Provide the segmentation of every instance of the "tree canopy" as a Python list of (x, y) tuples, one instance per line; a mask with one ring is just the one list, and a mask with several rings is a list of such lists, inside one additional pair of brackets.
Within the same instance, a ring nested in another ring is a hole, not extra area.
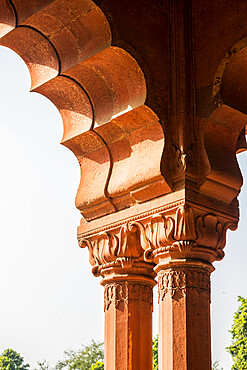
[(0, 359), (0, 370), (25, 370), (29, 369), (30, 365), (28, 364), (24, 364), (24, 360), (19, 353), (18, 353), (12, 349), (7, 349), (1, 354)]
[(154, 338), (153, 343), (153, 370), (158, 370), (158, 335)]
[(247, 369), (247, 299), (239, 296), (238, 300), (240, 304), (237, 311), (235, 313), (232, 327), (230, 331), (232, 335), (232, 341), (231, 345), (226, 349), (231, 355), (233, 359), (234, 363), (232, 367), (233, 370), (238, 370)]
[(93, 365), (91, 365), (92, 370), (104, 370), (104, 363), (102, 361), (98, 361)]
[(71, 370), (78, 370), (76, 369), (84, 370), (95, 369), (100, 370), (104, 369), (103, 360), (104, 362), (104, 356), (103, 343), (98, 343), (92, 340), (91, 344), (82, 347), (77, 351), (72, 350), (68, 350), (64, 352), (64, 359), (58, 362), (56, 366), (56, 370), (64, 370), (62, 369)]
[[(104, 370), (104, 352), (103, 343), (97, 343), (93, 339), (89, 345), (81, 346), (81, 348), (77, 350), (70, 350), (64, 351), (64, 358), (56, 364), (55, 369), (58, 370)], [(18, 353), (11, 349), (7, 349), (0, 357), (0, 370), (28, 370), (30, 366), (29, 364), (24, 364), (24, 359)], [(153, 370), (158, 370), (158, 334), (153, 341)], [(51, 368), (46, 360), (41, 362), (37, 361), (37, 370), (47, 370), (51, 369)]]

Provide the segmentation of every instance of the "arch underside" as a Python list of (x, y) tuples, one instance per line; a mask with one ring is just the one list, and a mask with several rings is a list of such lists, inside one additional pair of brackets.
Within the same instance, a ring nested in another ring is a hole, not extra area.
[[(76, 1), (72, 0), (38, 1), (15, 1), (1, 0), (1, 35), (0, 44), (10, 48), (20, 55), (27, 65), (31, 76), (31, 90), (42, 94), (51, 100), (58, 109), (62, 117), (64, 126), (63, 144), (73, 151), (79, 162), (81, 170), (81, 179), (76, 199), (76, 205), (86, 219), (90, 220), (166, 193), (170, 190), (161, 174), (160, 161), (164, 146), (164, 134), (157, 115), (145, 105), (146, 93), (146, 82), (142, 71), (135, 59), (124, 49), (111, 45), (111, 30), (107, 20), (100, 8), (90, 0)], [(134, 171), (138, 165), (138, 174)]]
[[(163, 8), (162, 19), (157, 19), (157, 6), (150, 7), (150, 20), (147, 24), (147, 40), (136, 42), (137, 50), (124, 41), (116, 41), (116, 34), (124, 34), (123, 27), (110, 0), (100, 7), (107, 9), (107, 18), (99, 6), (90, 0), (45, 0), (39, 1), (1, 0), (0, 44), (10, 48), (20, 55), (27, 65), (31, 76), (31, 90), (42, 94), (53, 102), (62, 116), (64, 127), (63, 144), (73, 151), (79, 162), (81, 170), (81, 179), (75, 204), (87, 221), (146, 202), (171, 192), (187, 187), (213, 198), (216, 192), (220, 201), (230, 203), (238, 194), (243, 180), (237, 164), (235, 152), (245, 149), (244, 130), (246, 123), (245, 111), (241, 112), (225, 91), (230, 88), (223, 89), (226, 105), (219, 94), (211, 91), (221, 55), (216, 55), (209, 69), (205, 69), (205, 62), (199, 52), (200, 34), (195, 36), (193, 41), (187, 29), (186, 49), (183, 39), (168, 34), (170, 53), (163, 53), (162, 58), (156, 57), (168, 43), (165, 38), (162, 45), (150, 27), (159, 25), (161, 34), (166, 35), (166, 20), (168, 9)], [(130, 25), (136, 22), (136, 32), (141, 32), (142, 19), (134, 19), (130, 17)], [(169, 22), (174, 29), (179, 26), (171, 8)], [(133, 32), (125, 31), (127, 40), (134, 39)], [(138, 8), (147, 10), (148, 2)], [(194, 54), (188, 45), (194, 44)], [(196, 13), (196, 6), (192, 3), (192, 9)], [(195, 20), (192, 27), (199, 27)], [(221, 135), (226, 138), (222, 144)], [(227, 160), (228, 166), (221, 166)], [(113, 16), (108, 16), (110, 8)], [(121, 8), (122, 13), (124, 18), (125, 10)]]

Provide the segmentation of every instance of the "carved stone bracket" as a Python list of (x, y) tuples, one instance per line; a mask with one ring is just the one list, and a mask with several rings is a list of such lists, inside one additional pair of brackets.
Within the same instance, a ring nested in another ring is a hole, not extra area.
[(143, 304), (148, 303), (152, 305), (153, 301), (152, 285), (146, 284), (138, 284), (125, 282), (123, 283), (114, 283), (105, 285), (104, 296), (104, 311), (108, 310), (112, 303), (116, 309), (122, 304), (128, 306), (129, 302), (133, 301), (139, 304)]
[(210, 295), (210, 271), (194, 270), (189, 270), (185, 269), (181, 270), (174, 269), (166, 271), (161, 271), (158, 275), (158, 298), (159, 302), (165, 298), (166, 294), (170, 294), (172, 298), (177, 294), (181, 294), (185, 295), (187, 290), (191, 289), (198, 294), (205, 293)]

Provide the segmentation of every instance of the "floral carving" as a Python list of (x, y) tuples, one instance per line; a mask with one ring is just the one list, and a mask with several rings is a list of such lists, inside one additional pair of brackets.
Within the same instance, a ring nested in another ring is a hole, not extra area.
[(148, 248), (148, 241), (145, 234), (145, 230), (143, 226), (140, 222), (132, 222), (125, 225), (120, 229), (119, 238), (119, 245), (117, 253), (118, 257), (139, 258), (143, 255), (144, 249)]
[(177, 208), (174, 218), (170, 216), (166, 218), (164, 215), (160, 214), (153, 216), (146, 228), (146, 234), (149, 241), (149, 248), (145, 250), (144, 256), (146, 261), (152, 261), (158, 254), (168, 252), (175, 252), (179, 251), (184, 257), (189, 256), (191, 251), (196, 252), (195, 251), (203, 248), (204, 250), (208, 249), (217, 251), (215, 255), (217, 259), (222, 259), (224, 255), (223, 249), (226, 241), (226, 232), (228, 228), (235, 229), (237, 225), (231, 222), (220, 222), (217, 216), (210, 214), (206, 214), (202, 216), (196, 216), (193, 210), (190, 206), (184, 205)]
[(175, 270), (163, 271), (158, 274), (158, 290), (159, 302), (163, 300), (168, 292), (172, 298), (175, 297), (175, 294), (178, 293), (185, 295), (186, 294), (186, 290), (191, 289), (198, 294), (205, 292), (208, 294), (210, 293), (210, 271), (194, 270), (189, 270), (185, 269), (183, 270)]
[(197, 241), (199, 245), (201, 245), (212, 248), (217, 248), (218, 244), (222, 237), (223, 229), (222, 231), (222, 226), (218, 219), (215, 215), (208, 214), (203, 217), (198, 217), (196, 224), (197, 236), (198, 234)]
[(193, 149), (193, 145), (186, 151), (183, 150), (185, 149), (176, 148), (178, 147), (173, 146), (173, 150), (175, 161), (176, 166), (175, 171), (176, 174), (181, 174), (185, 172), (186, 171), (188, 172), (195, 167), (195, 157)]
[(175, 219), (171, 217), (166, 217), (160, 214), (152, 217), (150, 224), (147, 228), (147, 235), (152, 244), (156, 248), (158, 248), (171, 245), (173, 242), (183, 240), (195, 240), (196, 238), (195, 225), (193, 211), (191, 207), (184, 205), (177, 209)]
[(163, 272), (158, 275), (158, 289), (159, 299), (158, 297), (159, 302), (164, 299), (165, 295), (169, 292), (172, 297), (174, 296), (176, 292), (180, 291), (183, 292), (186, 287), (186, 276), (184, 272), (182, 271), (178, 271), (175, 270), (167, 272)]
[(106, 312), (113, 303), (115, 308), (119, 308), (121, 304), (128, 306), (129, 302), (134, 301), (140, 304), (148, 303), (152, 305), (153, 303), (153, 297), (152, 286), (147, 284), (137, 284), (125, 282), (123, 283), (113, 283), (105, 285), (104, 296), (104, 308)]
[(175, 218), (174, 239), (179, 241), (182, 240), (195, 240), (196, 238), (195, 225), (193, 211), (191, 207), (184, 205), (177, 209)]
[(181, 252), (186, 252), (190, 251), (193, 247), (195, 243), (196, 237), (195, 224), (193, 212), (192, 208), (188, 206), (184, 205), (177, 209), (174, 220), (172, 217), (166, 217), (160, 214), (153, 216), (149, 225), (147, 225), (146, 232), (147, 237), (150, 243), (149, 248), (145, 252), (145, 260), (151, 260), (158, 251), (161, 252), (174, 250), (178, 250)]
[(134, 221), (126, 223), (113, 231), (100, 233), (91, 238), (79, 238), (79, 245), (82, 247), (88, 247), (89, 253), (89, 260), (93, 267), (93, 273), (98, 276), (103, 269), (110, 266), (120, 266), (123, 268), (131, 268), (136, 261), (157, 262), (159, 256), (170, 253), (176, 258), (185, 258), (189, 257), (193, 258), (206, 259), (210, 262), (216, 259), (222, 259), (224, 255), (223, 249), (226, 241), (226, 233), (228, 228), (235, 229), (237, 225), (228, 221), (224, 221), (213, 214), (202, 214), (188, 205), (180, 205), (172, 215), (166, 216), (161, 213), (154, 215), (148, 221)]
[(153, 248), (159, 248), (168, 246), (172, 244), (174, 240), (174, 230), (175, 224), (174, 226), (175, 221), (170, 217), (166, 217), (161, 214), (152, 217), (150, 224), (147, 225), (146, 231), (147, 237), (151, 244)]
[(109, 233), (100, 233), (93, 239), (79, 238), (79, 246), (83, 248), (88, 246), (89, 254), (89, 260), (93, 268), (93, 273), (97, 276), (100, 274), (99, 267), (106, 267), (110, 265), (120, 265), (123, 267), (131, 267), (136, 260), (143, 260), (144, 250), (150, 246), (146, 236), (144, 226), (139, 222), (132, 222), (126, 224), (121, 227), (117, 235)]
[(117, 257), (118, 241), (117, 237), (115, 235), (111, 235), (108, 233), (101, 233), (97, 236), (97, 240), (92, 241), (89, 239), (79, 239), (79, 246), (83, 248), (88, 246), (89, 252), (89, 260), (91, 264), (93, 266), (97, 264), (99, 265), (114, 261)]
[(224, 257), (224, 252), (221, 250), (225, 247), (226, 241), (226, 234), (228, 227), (232, 230), (236, 229), (237, 225), (231, 222), (227, 222), (222, 226), (218, 219), (215, 215), (207, 214), (203, 217), (198, 217), (197, 222), (196, 220), (197, 244), (199, 245), (213, 249), (215, 249), (218, 253), (218, 258), (221, 259)]

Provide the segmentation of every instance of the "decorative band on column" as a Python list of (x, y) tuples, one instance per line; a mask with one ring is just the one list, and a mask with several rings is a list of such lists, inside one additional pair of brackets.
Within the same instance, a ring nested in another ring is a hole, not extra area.
[(198, 294), (205, 293), (210, 295), (210, 271), (200, 270), (194, 270), (182, 269), (184, 270), (176, 269), (170, 269), (172, 270), (161, 271), (158, 275), (158, 302), (162, 301), (168, 292), (171, 296), (173, 298), (177, 292), (185, 296), (187, 290), (191, 289)]
[(140, 284), (124, 282), (122, 283), (111, 283), (105, 285), (104, 296), (104, 311), (108, 310), (112, 303), (117, 309), (121, 303), (128, 306), (129, 302), (138, 302), (138, 304), (142, 304), (149, 303), (153, 308), (153, 286), (146, 284)]

